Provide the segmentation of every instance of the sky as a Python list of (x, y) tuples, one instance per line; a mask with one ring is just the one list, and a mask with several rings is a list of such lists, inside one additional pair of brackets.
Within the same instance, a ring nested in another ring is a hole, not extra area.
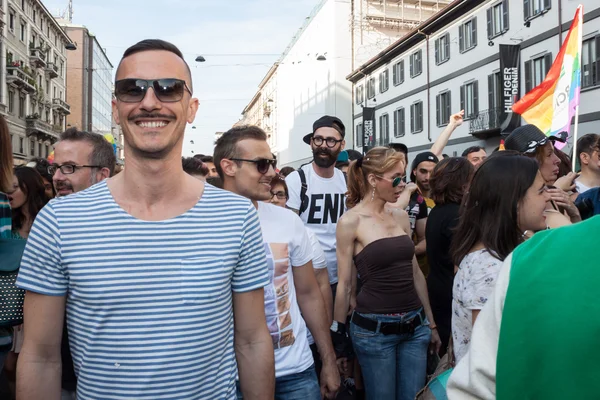
[[(186, 128), (183, 153), (185, 157), (195, 154), (212, 154), (215, 132), (227, 130), (240, 119), (242, 111), (258, 89), (258, 85), (271, 66), (279, 57), (319, 0), (143, 0), (74, 0), (73, 23), (85, 25), (105, 49), (112, 64), (116, 67), (125, 49), (140, 40), (150, 38), (160, 38), (171, 42), (179, 47), (191, 68), (195, 95), (201, 102), (195, 121)], [(68, 0), (42, 0), (47, 9), (55, 15), (67, 9)], [(207, 62), (201, 63), (194, 62), (197, 55), (203, 55)]]

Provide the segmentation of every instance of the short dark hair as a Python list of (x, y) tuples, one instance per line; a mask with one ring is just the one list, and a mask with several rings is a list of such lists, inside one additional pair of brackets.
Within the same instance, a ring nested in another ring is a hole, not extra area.
[(388, 147), (394, 149), (395, 151), (402, 152), (405, 156), (406, 159), (408, 156), (408, 148), (405, 144), (401, 143), (390, 143), (389, 142)]
[(460, 157), (450, 157), (439, 162), (436, 166), (431, 176), (430, 181), (431, 191), (430, 196), (437, 206), (449, 203), (455, 203), (460, 204), (475, 171), (474, 167), (466, 158)]
[(464, 196), (460, 211), (460, 216), (458, 225), (453, 236), (450, 251), (454, 264), (459, 265), (467, 254), (471, 252), (476, 244), (481, 243), (491, 255), (501, 260), (505, 259), (523, 240), (523, 233), (518, 224), (518, 206), (535, 180), (539, 169), (538, 164), (534, 158), (524, 156), (515, 151), (508, 150), (495, 152), (481, 164), (474, 176), (470, 185), (468, 193)]
[(159, 39), (145, 39), (127, 48), (123, 54), (116, 71), (115, 77), (117, 77), (119, 69), (124, 59), (127, 57), (141, 52), (161, 50), (170, 52), (176, 55), (183, 60), (187, 70), (189, 78), (189, 88), (192, 93), (193, 90), (190, 67), (185, 60), (182, 53), (177, 46), (169, 42)]
[(592, 154), (594, 150), (599, 150), (600, 144), (600, 135), (591, 133), (584, 135), (577, 140), (576, 147), (576, 160), (581, 163), (581, 154), (586, 153), (590, 155)]
[(250, 139), (265, 141), (267, 140), (267, 135), (261, 128), (251, 125), (240, 125), (232, 128), (226, 132), (216, 141), (213, 158), (215, 167), (220, 178), (224, 180), (224, 174), (220, 164), (221, 160), (235, 158), (239, 156), (238, 154), (237, 143), (243, 140)]
[(198, 157), (194, 157), (200, 160), (201, 162), (206, 163), (211, 162), (209, 163), (214, 163), (214, 159), (213, 156), (207, 155), (201, 155)]
[(278, 184), (283, 186), (286, 197), (286, 200), (289, 200), (289, 194), (288, 187), (286, 183), (285, 179), (286, 178), (277, 173), (272, 179), (270, 183), (271, 187), (273, 187)]
[(288, 176), (291, 173), (295, 171), (295, 169), (294, 168), (290, 166), (286, 166), (286, 167), (281, 168), (279, 174), (283, 176), (284, 178)]
[(188, 158), (182, 157), (182, 164), (184, 172), (185, 172), (191, 175), (198, 175), (205, 176), (209, 173), (208, 169), (204, 163), (198, 159), (191, 157)]
[(60, 134), (59, 141), (74, 141), (87, 142), (92, 145), (93, 150), (90, 154), (88, 161), (90, 165), (95, 165), (104, 168), (108, 168), (110, 172), (110, 176), (113, 176), (116, 162), (116, 156), (114, 152), (113, 147), (102, 135), (85, 131), (80, 131), (75, 128), (70, 128)]
[(223, 187), (223, 182), (221, 178), (217, 176), (216, 177), (214, 176), (210, 177), (210, 176), (206, 178), (206, 182), (218, 188), (222, 189)]
[(481, 151), (482, 150), (486, 151), (485, 150), (485, 148), (480, 146), (471, 146), (463, 151), (462, 156), (463, 157), (467, 157), (469, 154)]

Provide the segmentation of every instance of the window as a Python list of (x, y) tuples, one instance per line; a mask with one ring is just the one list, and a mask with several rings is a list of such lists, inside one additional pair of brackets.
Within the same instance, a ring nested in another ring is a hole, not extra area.
[(32, 140), (30, 142), (30, 154), (31, 156), (35, 156), (35, 142), (36, 141)]
[(355, 90), (356, 104), (361, 104), (364, 100), (364, 89), (363, 85), (358, 85)]
[(64, 61), (61, 61), (60, 66), (60, 76), (64, 78), (63, 70), (64, 66)]
[(436, 118), (436, 122), (438, 127), (447, 125), (451, 114), (451, 91), (446, 91), (441, 93), (436, 96), (436, 111), (437, 109)]
[(450, 57), (450, 51), (449, 47), (450, 43), (449, 34), (448, 32), (435, 40), (435, 59), (436, 65), (446, 62)]
[(47, 145), (45, 145), (45, 158), (48, 158), (49, 154), (49, 146)]
[(25, 97), (21, 95), (19, 97), (19, 112), (18, 114), (19, 118), (24, 118), (25, 114)]
[(500, 71), (492, 74), (488, 75), (488, 101), (489, 109), (500, 110), (502, 107), (502, 87)]
[(479, 110), (478, 101), (478, 81), (474, 81), (465, 84), (461, 86), (460, 99), (461, 107), (464, 111), (464, 119), (472, 119), (477, 117)]
[(382, 93), (388, 90), (389, 86), (389, 70), (387, 69), (385, 70), (379, 74), (379, 89), (380, 93)]
[(363, 132), (362, 126), (363, 127), (362, 123), (356, 126), (356, 146), (358, 147), (362, 147), (364, 138), (363, 135), (364, 135)]
[(46, 80), (46, 94), (50, 94), (50, 80)]
[(42, 157), (42, 143), (40, 143), (42, 142), (38, 143), (38, 157)]
[(476, 23), (478, 19), (474, 18), (470, 20), (459, 26), (459, 51), (462, 53), (476, 47), (477, 43), (477, 32)]
[(25, 33), (26, 25), (23, 23), (21, 23), (20, 26), (21, 30), (20, 31), (20, 40), (24, 42), (25, 42)]
[(525, 83), (526, 93), (532, 89), (540, 84), (544, 79), (552, 64), (552, 53), (548, 53), (525, 62)]
[(33, 11), (33, 19), (34, 25), (37, 21), (37, 14), (35, 8)]
[(19, 153), (24, 154), (25, 154), (24, 143), (24, 139), (25, 138), (19, 137)]
[(524, 20), (526, 21), (536, 17), (548, 11), (551, 7), (551, 0), (523, 0), (524, 10)]
[(394, 111), (394, 136), (397, 137), (401, 137), (405, 135), (405, 110), (404, 108), (400, 108)]
[(411, 133), (417, 133), (423, 131), (423, 105), (422, 100), (411, 105), (410, 111), (411, 123), (410, 121), (411, 127)]
[(46, 35), (49, 39), (50, 35), (50, 26), (51, 25), (47, 24), (47, 35)]
[(374, 98), (375, 96), (375, 78), (370, 78), (367, 83), (367, 98), (370, 99)]
[(25, 0), (21, 0), (21, 6), (22, 10), (25, 10), (25, 2), (26, 4)]
[(384, 146), (388, 144), (390, 140), (389, 139), (389, 116), (388, 114), (384, 114), (379, 117), (380, 136), (379, 145)]
[(422, 73), (422, 51), (420, 48), (419, 50), (412, 54), (411, 53), (410, 60), (410, 77), (414, 77)]
[(502, 0), (501, 2), (494, 5), (486, 10), (487, 22), (487, 27), (488, 39), (491, 39), (500, 35), (507, 31), (509, 28), (508, 0)]
[(583, 41), (582, 48), (582, 88), (594, 86), (600, 84), (600, 35), (596, 36), (596, 37)]
[(57, 93), (57, 89), (55, 85), (53, 88), (53, 99), (58, 97), (56, 95)]
[(14, 91), (10, 90), (8, 92), (8, 109), (9, 113), (13, 113), (14, 111)]
[(400, 84), (404, 82), (404, 59), (393, 65), (393, 82), (394, 86), (400, 85)]

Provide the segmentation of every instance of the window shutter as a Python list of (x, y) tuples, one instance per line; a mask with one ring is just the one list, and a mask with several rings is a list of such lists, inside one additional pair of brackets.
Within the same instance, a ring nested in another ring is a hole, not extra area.
[(464, 37), (465, 25), (463, 24), (459, 26), (459, 52), (463, 53), (465, 49), (464, 42)]
[(502, 32), (505, 32), (509, 30), (509, 4), (508, 0), (503, 0), (502, 5), (503, 3), (503, 28)]
[(477, 45), (477, 19), (476, 17), (472, 19), (472, 35), (471, 40), (473, 47)]
[(381, 94), (384, 90), (383, 89), (383, 73), (380, 73), (379, 76), (379, 91)]
[[(465, 85), (462, 85), (460, 88), (460, 108), (461, 110), (465, 110)], [(469, 115), (465, 115), (465, 117), (469, 117)]]
[(590, 60), (592, 63), (595, 62), (595, 70), (596, 74), (594, 83), (596, 84), (600, 83), (600, 35), (595, 36), (596, 56), (596, 60)]
[(404, 82), (404, 61), (403, 59), (400, 63), (400, 78), (399, 82), (401, 83)]
[(398, 64), (395, 64), (393, 67), (393, 83), (394, 85), (398, 85), (398, 73), (397, 75)]
[(398, 110), (395, 110), (393, 116), (394, 132), (394, 136), (397, 137), (398, 135)]
[(552, 53), (550, 52), (544, 55), (545, 72), (545, 76), (547, 75), (551, 67), (553, 60)]
[(418, 104), (417, 110), (418, 108), (418, 129), (421, 130), (423, 129), (423, 104), (424, 103), (420, 102)]
[(440, 117), (441, 109), (441, 96), (439, 93), (436, 97), (436, 125), (439, 126), (440, 126), (441, 116)]
[(404, 136), (405, 132), (405, 109), (403, 108), (399, 111), (401, 111), (400, 120), (400, 136)]
[(417, 61), (418, 67), (418, 73), (419, 75), (422, 71), (422, 59), (421, 54), (422, 56), (421, 50), (418, 50), (417, 55), (418, 63)]
[(530, 60), (525, 62), (524, 67), (525, 71), (525, 92), (528, 93), (532, 88), (532, 61)]
[(488, 39), (491, 39), (493, 35), (492, 15), (492, 8), (488, 8), (486, 11), (487, 23), (487, 29)]
[(524, 18), (525, 22), (526, 21), (531, 17), (531, 0), (523, 0)]
[(448, 60), (450, 57), (450, 50), (449, 46), (450, 44), (450, 40), (449, 33), (446, 33), (444, 37), (445, 37), (444, 43), (445, 49), (445, 56), (446, 56), (445, 60)]
[(436, 39), (434, 43), (435, 45), (435, 63), (438, 64), (440, 63), (439, 51), (440, 49), (440, 38)]
[(544, 11), (546, 11), (550, 9), (551, 7), (551, 0), (544, 0)]
[(413, 76), (414, 76), (414, 54), (410, 56), (409, 61), (409, 70), (411, 78)]
[(451, 92), (447, 92), (446, 101), (446, 105), (445, 103), (446, 109), (446, 114), (445, 114), (443, 119), (442, 122), (444, 124), (448, 122), (451, 114)]
[(477, 115), (478, 115), (479, 111), (478, 102), (478, 81), (475, 81), (473, 84), (473, 106), (474, 114)]
[(411, 133), (414, 133), (415, 131), (415, 106), (414, 104), (410, 106), (410, 121)]
[(498, 106), (495, 102), (494, 91), (494, 74), (490, 74), (492, 75), (488, 75), (488, 109), (492, 109), (497, 107)]

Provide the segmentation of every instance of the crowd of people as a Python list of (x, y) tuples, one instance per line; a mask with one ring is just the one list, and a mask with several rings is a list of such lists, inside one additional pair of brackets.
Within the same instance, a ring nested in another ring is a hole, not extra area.
[(17, 399), (371, 399), (414, 400), (447, 351), (458, 362), (448, 382), (449, 399), (540, 398), (594, 398), (593, 368), (582, 369), (600, 320), (594, 317), (593, 292), (598, 247), (594, 245), (600, 214), (600, 135), (585, 134), (574, 145), (578, 171), (570, 170), (570, 157), (554, 147), (558, 138), (548, 137), (532, 124), (516, 128), (493, 154), (478, 146), (467, 148), (459, 158), (442, 153), (455, 129), (463, 123), (463, 111), (453, 115), (429, 151), (416, 154), (410, 164), (408, 147), (398, 142), (362, 153), (345, 149), (345, 124), (334, 116), (321, 116), (302, 140), (312, 151), (313, 161), (298, 168), (279, 168), (262, 129), (254, 126), (235, 126), (217, 140), (213, 154), (181, 158), (185, 124), (193, 122), (198, 106), (187, 64), (177, 47), (161, 40), (144, 40), (127, 49), (117, 68), (113, 114), (125, 133), (126, 168), (118, 170), (112, 146), (100, 135), (71, 128), (60, 135), (52, 162), (37, 158), (14, 168), (7, 121), (0, 117), (0, 252), (18, 253), (18, 268), (7, 268), (0, 290), (0, 363)]

